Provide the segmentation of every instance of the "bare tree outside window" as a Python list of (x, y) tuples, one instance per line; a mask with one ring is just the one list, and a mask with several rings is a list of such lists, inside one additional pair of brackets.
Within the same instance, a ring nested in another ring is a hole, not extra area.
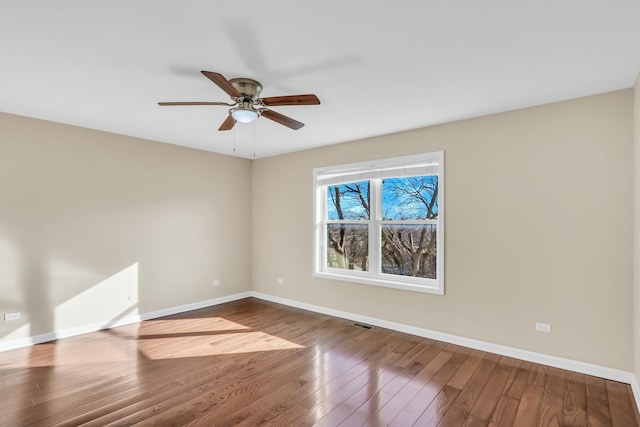
[(369, 227), (368, 223), (358, 224), (357, 221), (366, 221), (370, 219), (370, 181), (364, 181), (327, 187), (328, 219), (341, 221), (327, 224), (327, 238), (328, 242), (327, 253), (327, 265), (332, 268), (336, 268), (353, 270), (368, 271), (368, 251)]
[[(381, 273), (435, 279), (436, 274), (438, 199), (438, 176), (419, 176), (415, 177), (382, 179), (382, 217), (380, 233), (381, 260), (380, 267)], [(330, 186), (327, 189), (327, 219), (332, 221), (327, 226), (327, 266), (331, 268), (368, 271), (369, 265), (369, 237), (371, 233), (369, 221), (371, 217), (370, 181), (364, 181)]]
[(382, 180), (382, 202), (383, 220), (381, 230), (381, 269), (382, 273), (436, 279), (437, 231), (437, 224), (433, 221), (438, 219), (438, 176), (419, 176), (404, 178), (393, 178)]

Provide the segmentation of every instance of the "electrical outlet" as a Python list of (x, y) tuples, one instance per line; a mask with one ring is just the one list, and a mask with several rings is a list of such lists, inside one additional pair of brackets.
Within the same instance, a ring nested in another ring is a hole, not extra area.
[(284, 279), (280, 278), (277, 278), (277, 284), (281, 285), (282, 284), (284, 283)]
[(221, 283), (221, 281), (219, 280), (214, 280), (212, 284), (214, 286), (219, 286)]
[(14, 312), (12, 313), (5, 313), (4, 316), (4, 321), (20, 320), (20, 312)]
[(546, 323), (536, 323), (535, 328), (536, 326), (536, 331), (548, 333), (551, 333), (551, 325)]

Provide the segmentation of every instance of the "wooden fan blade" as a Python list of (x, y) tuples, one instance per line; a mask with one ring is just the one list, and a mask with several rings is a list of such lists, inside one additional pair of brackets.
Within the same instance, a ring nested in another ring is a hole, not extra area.
[(220, 105), (231, 106), (235, 104), (231, 104), (223, 102), (158, 102), (158, 105), (163, 106), (196, 106), (201, 105), (199, 106), (205, 105), (203, 106), (214, 105)]
[(204, 75), (217, 85), (229, 95), (233, 97), (242, 97), (243, 95), (222, 75), (218, 73), (207, 71), (200, 71)]
[(320, 104), (320, 101), (316, 95), (312, 94), (303, 94), (299, 95), (282, 96), (262, 98), (262, 103), (267, 106), (274, 106), (297, 105), (316, 105)]
[(231, 115), (228, 115), (227, 117), (219, 128), (218, 130), (221, 131), (231, 130), (234, 126), (236, 122), (235, 121)]
[(284, 115), (268, 109), (264, 109), (260, 111), (261, 116), (262, 116), (281, 124), (295, 130), (297, 130), (304, 126), (304, 124)]

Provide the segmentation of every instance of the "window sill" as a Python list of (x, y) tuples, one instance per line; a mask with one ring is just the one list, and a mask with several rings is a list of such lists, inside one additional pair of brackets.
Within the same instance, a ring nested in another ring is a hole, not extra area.
[(319, 278), (342, 281), (375, 286), (390, 288), (416, 292), (440, 295), (444, 295), (444, 291), (443, 287), (408, 283), (378, 278), (360, 277), (349, 275), (324, 272), (314, 272), (313, 276)]

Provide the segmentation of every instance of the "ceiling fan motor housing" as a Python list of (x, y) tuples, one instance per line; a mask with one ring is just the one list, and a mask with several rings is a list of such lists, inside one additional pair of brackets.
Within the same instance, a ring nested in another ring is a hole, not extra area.
[(257, 101), (263, 89), (261, 83), (255, 80), (247, 78), (236, 78), (228, 80), (243, 96), (245, 100), (250, 99), (252, 103)]

